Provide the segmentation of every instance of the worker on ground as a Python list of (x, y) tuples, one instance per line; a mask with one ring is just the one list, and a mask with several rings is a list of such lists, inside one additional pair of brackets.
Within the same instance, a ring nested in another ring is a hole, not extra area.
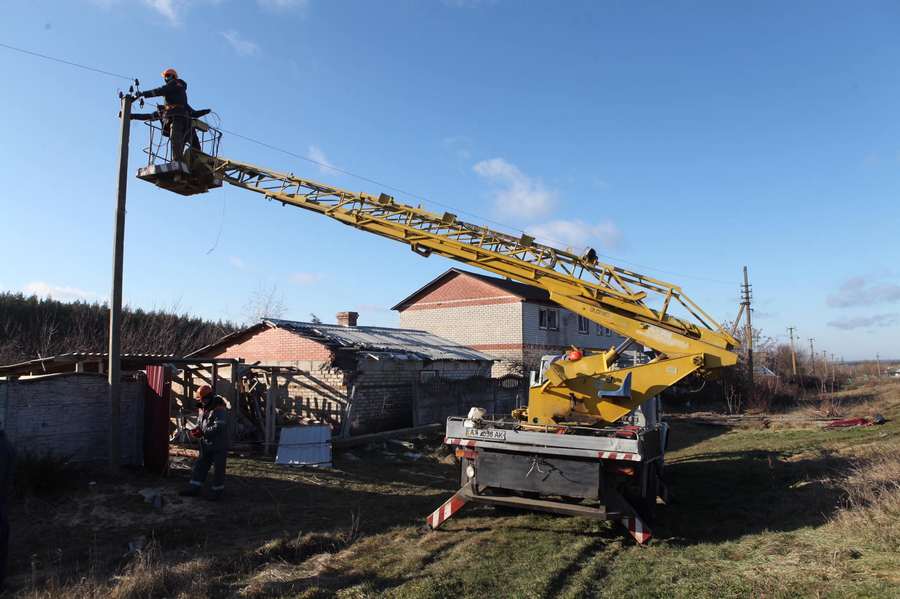
[(2, 593), (7, 572), (8, 552), (8, 546), (10, 531), (8, 515), (8, 499), (10, 494), (15, 464), (15, 451), (5, 435), (5, 431), (0, 428), (0, 593)]
[(168, 130), (172, 151), (172, 160), (176, 162), (182, 162), (184, 146), (189, 139), (190, 123), (190, 116), (186, 91), (187, 85), (178, 75), (174, 68), (167, 68), (162, 74), (165, 84), (157, 88), (137, 93), (137, 97), (164, 97), (166, 103), (160, 109), (164, 130)]
[(215, 394), (209, 385), (203, 385), (196, 391), (196, 397), (202, 404), (198, 424), (191, 432), (191, 436), (200, 440), (199, 456), (193, 468), (189, 487), (179, 493), (183, 496), (196, 496), (200, 494), (210, 468), (215, 467), (209, 497), (212, 501), (220, 499), (224, 490), (224, 483), (229, 437), (229, 416), (225, 400), (220, 396)]

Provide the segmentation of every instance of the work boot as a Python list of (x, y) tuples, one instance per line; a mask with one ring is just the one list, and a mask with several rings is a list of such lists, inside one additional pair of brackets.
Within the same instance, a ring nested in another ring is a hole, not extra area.
[(178, 492), (179, 496), (188, 497), (194, 497), (199, 495), (201, 491), (201, 487), (197, 485), (190, 485), (190, 486)]

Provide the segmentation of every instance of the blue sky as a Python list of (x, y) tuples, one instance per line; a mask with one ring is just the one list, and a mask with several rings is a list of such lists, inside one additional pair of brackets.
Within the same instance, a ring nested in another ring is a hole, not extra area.
[[(215, 108), (225, 128), (430, 199), (477, 223), (490, 220), (580, 248), (590, 244), (614, 263), (680, 284), (691, 297), (716, 317), (727, 320), (736, 314), (741, 267), (749, 264), (756, 302), (756, 321), (766, 334), (783, 341), (791, 324), (820, 348), (849, 359), (900, 355), (900, 118), (900, 7), (897, 3), (533, 2), (471, 0), (368, 2), (309, 0), (74, 0), (5, 3), (0, 42), (141, 79), (145, 88), (159, 83), (159, 71), (173, 65), (188, 83), (192, 106)], [(338, 310), (359, 310), (362, 324), (396, 324), (388, 307), (454, 263), (417, 257), (405, 247), (293, 209), (267, 204), (254, 194), (231, 188), (187, 199), (129, 179), (125, 295), (132, 306), (180, 309), (212, 318), (243, 320), (245, 303), (257, 290), (277, 287), (291, 318), (333, 320)], [(0, 48), (4, 81), (0, 115), (0, 203), (2, 209), (0, 289), (46, 292), (60, 298), (105, 299), (109, 289), (118, 128), (116, 91), (128, 82)], [(224, 138), (222, 155), (377, 194), (382, 187), (231, 137)], [(141, 165), (145, 126), (133, 124), (131, 170)], [(390, 190), (400, 201), (421, 201)]]

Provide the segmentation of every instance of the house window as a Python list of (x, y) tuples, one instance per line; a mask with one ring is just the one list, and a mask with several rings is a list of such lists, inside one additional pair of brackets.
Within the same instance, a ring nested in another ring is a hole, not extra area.
[(598, 324), (597, 325), (597, 333), (596, 331), (597, 336), (602, 336), (604, 331), (604, 327)]
[(612, 336), (613, 333), (611, 329), (607, 328), (605, 330), (606, 336)]
[(539, 308), (539, 328), (547, 330), (559, 330), (559, 315), (558, 310), (549, 308)]
[(582, 334), (588, 334), (589, 330), (589, 320), (579, 314), (578, 319), (578, 332)]

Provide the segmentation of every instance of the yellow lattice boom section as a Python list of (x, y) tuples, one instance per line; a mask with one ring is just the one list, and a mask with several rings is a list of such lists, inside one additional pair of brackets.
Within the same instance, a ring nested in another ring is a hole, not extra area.
[[(517, 416), (537, 425), (614, 422), (651, 397), (695, 371), (706, 373), (736, 364), (738, 341), (675, 285), (600, 261), (592, 249), (581, 255), (540, 243), (526, 234), (517, 236), (462, 221), (451, 213), (440, 214), (398, 202), (386, 193), (376, 196), (337, 188), (290, 174), (277, 172), (247, 163), (196, 153), (192, 163), (216, 179), (263, 195), (269, 199), (327, 216), (347, 225), (407, 244), (419, 256), (440, 255), (549, 292), (552, 301), (657, 352), (659, 356), (649, 364), (619, 370), (613, 365), (618, 355), (615, 349), (574, 362), (563, 361), (554, 364), (545, 383), (531, 390), (528, 409)], [(630, 387), (628, 396), (615, 396), (615, 390)], [(677, 306), (683, 314), (676, 316), (671, 313)]]

